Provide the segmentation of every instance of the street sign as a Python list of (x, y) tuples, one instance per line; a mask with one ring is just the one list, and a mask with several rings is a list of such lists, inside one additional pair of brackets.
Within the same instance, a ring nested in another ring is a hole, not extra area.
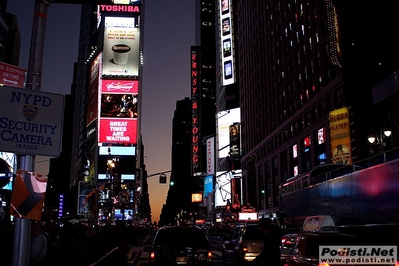
[(9, 86), (21, 88), (25, 88), (26, 73), (26, 69), (20, 68), (16, 66), (0, 62), (0, 84), (7, 86)]
[(0, 146), (2, 151), (12, 152), (23, 155), (40, 155), (52, 157), (58, 157), (61, 151), (62, 137), (62, 130), (64, 115), (64, 95), (43, 92), (34, 90), (6, 87), (0, 88), (0, 97), (1, 101), (0, 108)]

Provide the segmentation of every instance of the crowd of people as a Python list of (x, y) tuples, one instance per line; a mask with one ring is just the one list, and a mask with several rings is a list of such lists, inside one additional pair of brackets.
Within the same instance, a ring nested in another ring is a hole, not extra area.
[[(108, 225), (99, 228), (95, 231), (92, 225), (81, 223), (66, 223), (62, 225), (50, 223), (43, 223), (32, 221), (31, 226), (31, 244), (29, 250), (30, 266), (56, 265), (61, 263), (69, 265), (91, 265), (97, 261), (111, 250), (118, 248), (112, 259), (120, 259), (120, 265), (123, 265), (124, 260), (127, 266), (129, 258), (127, 257), (129, 246), (140, 245), (149, 232), (146, 228), (138, 226)], [(0, 229), (0, 234), (2, 238), (0, 249), (1, 266), (12, 266), (13, 258), (14, 227), (12, 223), (2, 223)]]

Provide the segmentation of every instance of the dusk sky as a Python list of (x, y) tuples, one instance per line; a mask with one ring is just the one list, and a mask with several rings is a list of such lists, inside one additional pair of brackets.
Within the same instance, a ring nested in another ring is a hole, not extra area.
[[(194, 35), (195, 25), (195, 0), (176, 0), (170, 1), (150, 0), (146, 2), (144, 52), (144, 66), (142, 96), (142, 131), (145, 153), (145, 163), (149, 175), (171, 170), (171, 146), (172, 120), (177, 101), (190, 96), (190, 47), (195, 45)], [(51, 4), (48, 9), (41, 91), (63, 94), (70, 94), (70, 87), (72, 82), (73, 64), (77, 59), (78, 44), (81, 6), (68, 4)], [(7, 12), (14, 14), (18, 17), (18, 22), (22, 40), (19, 66), (26, 69), (28, 68), (33, 16), (35, 0), (25, 1), (8, 0)], [(153, 221), (159, 221), (159, 214), (165, 201), (169, 184), (160, 184), (157, 175), (148, 179), (151, 209), (153, 213)], [(48, 174), (48, 158), (36, 156), (36, 165), (35, 172), (42, 174)], [(170, 172), (167, 175), (169, 183)]]

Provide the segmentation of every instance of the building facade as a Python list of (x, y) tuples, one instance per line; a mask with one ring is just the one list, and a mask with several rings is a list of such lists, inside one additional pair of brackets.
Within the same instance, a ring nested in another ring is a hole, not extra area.
[[(398, 23), (393, 6), (378, 4), (371, 6), (364, 5), (357, 1), (353, 2), (328, 0), (324, 1), (243, 1), (237, 0), (237, 33), (239, 38), (237, 51), (240, 63), (237, 70), (240, 74), (239, 81), (242, 134), (242, 158), (244, 186), (244, 201), (249, 203), (266, 215), (277, 215), (279, 203), (279, 186), (288, 178), (306, 173), (317, 165), (342, 162), (335, 159), (341, 147), (349, 160), (343, 162), (361, 164), (370, 154), (370, 147), (367, 141), (368, 130), (382, 125), (389, 117), (397, 119), (397, 112), (392, 107), (382, 110), (373, 104), (373, 87), (398, 70), (398, 60), (397, 41), (392, 33)], [(350, 122), (345, 124), (347, 145), (337, 143), (332, 124), (344, 117)], [(379, 18), (372, 21), (367, 19), (368, 14)]]

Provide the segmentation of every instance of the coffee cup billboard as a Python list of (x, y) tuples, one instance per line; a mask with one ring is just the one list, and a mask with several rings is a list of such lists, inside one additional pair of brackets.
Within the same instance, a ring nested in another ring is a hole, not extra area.
[(112, 76), (128, 76), (130, 77), (139, 75), (139, 68), (140, 62), (139, 58), (140, 50), (140, 29), (134, 17), (110, 17), (106, 16), (104, 24), (104, 39), (102, 59), (102, 74), (105, 76), (111, 75)]
[(128, 61), (129, 57), (129, 53), (131, 49), (128, 45), (124, 44), (117, 44), (113, 46), (112, 45), (113, 56), (113, 60), (115, 64), (120, 65), (125, 65)]

